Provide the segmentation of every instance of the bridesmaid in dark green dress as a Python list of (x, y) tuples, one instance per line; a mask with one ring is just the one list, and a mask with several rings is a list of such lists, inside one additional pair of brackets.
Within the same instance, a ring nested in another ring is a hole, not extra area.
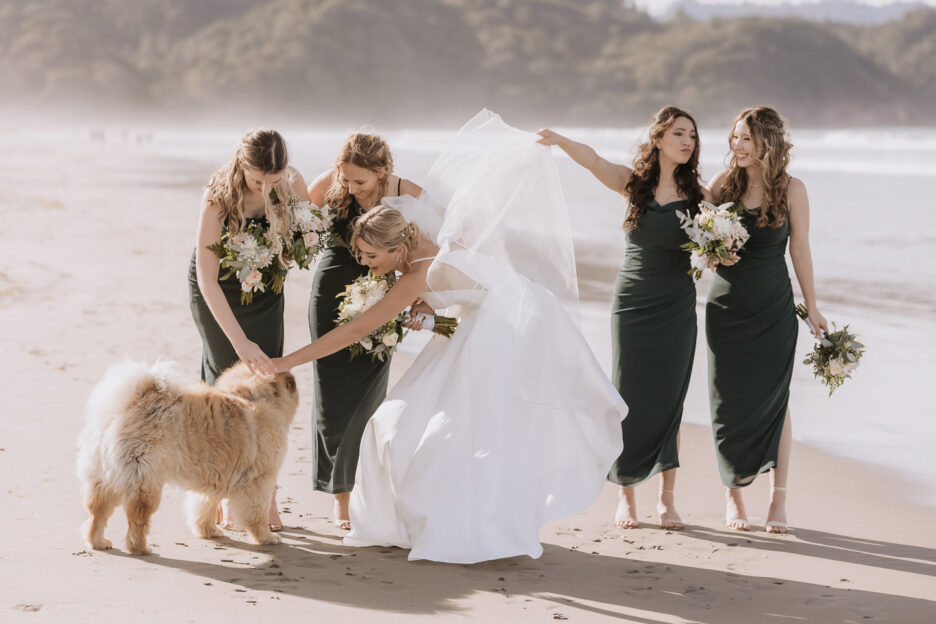
[[(337, 215), (333, 228), (343, 241), (322, 252), (316, 271), (309, 303), (309, 325), (312, 341), (335, 328), (339, 293), (358, 277), (367, 274), (369, 268), (358, 263), (350, 251), (350, 233), (353, 222), (357, 217), (380, 203), (381, 198), (403, 193), (418, 196), (422, 191), (417, 185), (393, 175), (392, 155), (385, 141), (377, 135), (356, 133), (347, 138), (341, 148), (333, 170), (323, 173), (309, 187), (310, 200), (319, 205), (329, 205)], [(360, 443), (367, 421), (386, 397), (391, 358), (373, 363), (367, 356), (351, 359), (347, 349), (313, 362), (315, 384), (313, 480), (314, 489), (334, 494), (334, 521), (339, 528), (350, 529), (348, 505), (358, 458)]]
[[(235, 278), (219, 281), (220, 266), (218, 256), (207, 247), (220, 241), (223, 233), (242, 230), (248, 223), (259, 223), (275, 232), (285, 234), (288, 223), (284, 202), (272, 203), (269, 196), (306, 198), (307, 192), (302, 176), (287, 164), (288, 153), (282, 136), (274, 130), (256, 130), (245, 135), (228, 163), (211, 177), (203, 198), (195, 249), (189, 270), (189, 290), (192, 315), (203, 342), (202, 379), (211, 385), (223, 371), (239, 360), (244, 361), (257, 374), (272, 374), (274, 370), (270, 358), (281, 356), (283, 348), (283, 294), (254, 292), (251, 304), (240, 304), (241, 285)], [(272, 530), (281, 530), (274, 494), (269, 513)]]
[(592, 149), (547, 130), (540, 131), (542, 144), (557, 145), (602, 182), (628, 199), (628, 210), (625, 225), (627, 244), (625, 261), (616, 281), (612, 313), (612, 380), (628, 407), (628, 415), (622, 423), (623, 451), (611, 470), (608, 479), (620, 486), (620, 500), (614, 519), (621, 528), (638, 527), (634, 487), (657, 473), (662, 473), (658, 502), (659, 522), (664, 529), (678, 530), (684, 527), (675, 507), (674, 492), (678, 453), (678, 434), (694, 356), (697, 332), (695, 287), (689, 272), (689, 254), (679, 247), (688, 240), (675, 211), (694, 213), (704, 194), (698, 175), (699, 145), (695, 120), (681, 109), (667, 105), (653, 118), (648, 140), (641, 145), (632, 168), (611, 163), (599, 157)]
[(741, 531), (750, 528), (740, 489), (752, 483), (759, 473), (770, 470), (771, 494), (766, 523), (767, 532), (784, 533), (788, 530), (785, 506), (791, 442), (791, 425), (788, 404), (798, 328), (790, 279), (785, 260), (786, 242), (815, 332), (829, 329), (816, 304), (812, 263), (808, 237), (809, 209), (805, 186), (786, 172), (791, 148), (784, 121), (772, 108), (756, 107), (742, 111), (733, 124), (729, 141), (732, 154), (729, 168), (715, 176), (708, 186), (719, 202), (733, 202), (746, 208), (741, 218), (751, 237), (739, 253), (739, 261), (717, 267), (706, 306), (706, 329), (709, 351), (710, 402), (717, 459), (727, 498), (726, 526)]

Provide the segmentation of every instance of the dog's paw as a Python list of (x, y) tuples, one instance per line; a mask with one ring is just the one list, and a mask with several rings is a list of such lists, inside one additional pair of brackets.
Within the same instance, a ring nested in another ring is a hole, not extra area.
[(206, 539), (215, 538), (224, 536), (223, 532), (217, 525), (211, 524), (211, 525), (196, 527), (192, 527), (193, 533), (199, 537)]
[(277, 535), (270, 532), (268, 536), (258, 537), (256, 541), (262, 545), (275, 545), (281, 543), (281, 538)]
[(106, 550), (111, 549), (113, 545), (111, 541), (105, 538), (100, 538), (99, 540), (95, 541), (88, 542), (88, 546), (96, 550)]
[(153, 553), (152, 549), (145, 545), (141, 546), (133, 546), (127, 545), (127, 551), (134, 555), (149, 555)]

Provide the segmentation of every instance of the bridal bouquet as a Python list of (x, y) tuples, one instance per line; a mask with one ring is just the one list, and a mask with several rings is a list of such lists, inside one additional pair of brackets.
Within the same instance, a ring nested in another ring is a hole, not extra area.
[[(338, 307), (338, 317), (335, 325), (341, 325), (349, 322), (374, 305), (385, 296), (395, 281), (395, 276), (392, 272), (382, 276), (370, 272), (354, 280), (338, 297), (341, 301)], [(352, 358), (365, 353), (370, 353), (372, 360), (384, 361), (391, 354), (403, 336), (402, 314), (383, 325), (349, 347)]]
[(334, 236), (331, 230), (333, 218), (329, 211), (327, 206), (320, 208), (309, 201), (301, 201), (296, 198), (290, 198), (288, 205), (288, 211), (290, 215), (290, 239), (286, 245), (287, 253), (296, 263), (299, 268), (308, 269), (311, 262), (321, 251), (331, 244)]
[[(865, 346), (857, 340), (857, 336), (848, 331), (848, 324), (841, 329), (828, 334), (824, 332), (812, 351), (804, 361), (804, 364), (812, 365), (815, 377), (820, 379), (829, 389), (829, 396), (850, 377), (857, 367), (860, 360), (864, 353)], [(796, 314), (806, 322), (809, 327), (814, 329), (808, 319), (807, 308), (802, 303), (796, 306)]]
[(693, 218), (681, 211), (675, 211), (680, 220), (682, 229), (686, 231), (690, 240), (680, 247), (690, 253), (691, 268), (688, 273), (698, 280), (702, 275), (705, 268), (719, 264), (724, 260), (739, 260), (738, 252), (747, 241), (750, 235), (741, 222), (741, 213), (738, 208), (732, 209), (732, 202), (716, 206), (704, 200), (699, 205), (699, 211)]
[(274, 243), (270, 239), (270, 230), (255, 222), (251, 222), (241, 231), (233, 235), (227, 232), (223, 234), (220, 241), (207, 247), (219, 257), (221, 269), (228, 271), (218, 278), (223, 281), (235, 276), (241, 284), (241, 305), (251, 304), (254, 292), (264, 292), (268, 287), (275, 293), (281, 293), (283, 289), (287, 268), (280, 255), (274, 249)]
[[(396, 279), (393, 273), (381, 276), (371, 272), (358, 278), (337, 296), (341, 301), (338, 307), (338, 316), (335, 325), (341, 325), (350, 321), (380, 301), (389, 291)], [(403, 327), (404, 314), (403, 313), (350, 346), (351, 358), (367, 353), (371, 355), (372, 360), (384, 361), (393, 351), (404, 336)], [(453, 335), (458, 323), (454, 318), (436, 315), (429, 319), (427, 315), (423, 315), (426, 319), (423, 324), (423, 329), (430, 329), (437, 334), (448, 338)]]

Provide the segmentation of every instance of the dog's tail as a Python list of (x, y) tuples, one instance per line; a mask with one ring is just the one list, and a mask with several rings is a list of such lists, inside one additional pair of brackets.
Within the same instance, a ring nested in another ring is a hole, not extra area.
[(92, 391), (86, 407), (85, 424), (78, 441), (77, 475), (84, 484), (104, 479), (108, 468), (103, 462), (107, 447), (112, 443), (113, 425), (118, 422), (126, 409), (146, 392), (154, 390), (162, 390), (183, 384), (174, 362), (157, 361), (152, 367), (140, 362), (127, 361), (110, 368)]
[(179, 375), (173, 362), (157, 361), (151, 368), (141, 362), (126, 361), (110, 368), (91, 393), (87, 404), (86, 417), (89, 420), (102, 416), (117, 414), (123, 411), (130, 403), (138, 398), (146, 390), (154, 387), (162, 389), (179, 383)]

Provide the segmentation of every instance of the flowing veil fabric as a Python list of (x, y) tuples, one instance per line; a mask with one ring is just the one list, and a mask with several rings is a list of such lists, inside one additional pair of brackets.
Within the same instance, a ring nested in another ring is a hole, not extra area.
[(458, 303), (466, 286), (484, 290), (485, 305), (496, 306), (519, 324), (529, 311), (522, 277), (549, 290), (562, 303), (570, 317), (578, 318), (578, 290), (571, 227), (558, 175), (549, 148), (536, 144), (537, 136), (509, 126), (496, 114), (485, 108), (466, 123), (439, 156), (430, 170), (421, 197), (387, 198), (386, 203), (401, 210), (408, 220), (413, 221), (440, 246), (440, 251), (429, 270), (428, 283), (438, 299), (445, 302)]
[(524, 554), (537, 558), (542, 552), (537, 533), (546, 522), (581, 511), (598, 497), (609, 468), (621, 451), (620, 423), (627, 409), (604, 374), (571, 316), (577, 313), (577, 288), (570, 226), (555, 167), (548, 150), (536, 144), (536, 136), (507, 126), (497, 115), (484, 110), (465, 125), (430, 170), (422, 198), (385, 199), (436, 240), (441, 250), (429, 268), (426, 300), (432, 307), (454, 309), (461, 322), (451, 339), (436, 336), (429, 342), (368, 422), (362, 441), (350, 508), (353, 529), (344, 542), (352, 546), (391, 545), (412, 549), (408, 558), (460, 563), (469, 563)]

